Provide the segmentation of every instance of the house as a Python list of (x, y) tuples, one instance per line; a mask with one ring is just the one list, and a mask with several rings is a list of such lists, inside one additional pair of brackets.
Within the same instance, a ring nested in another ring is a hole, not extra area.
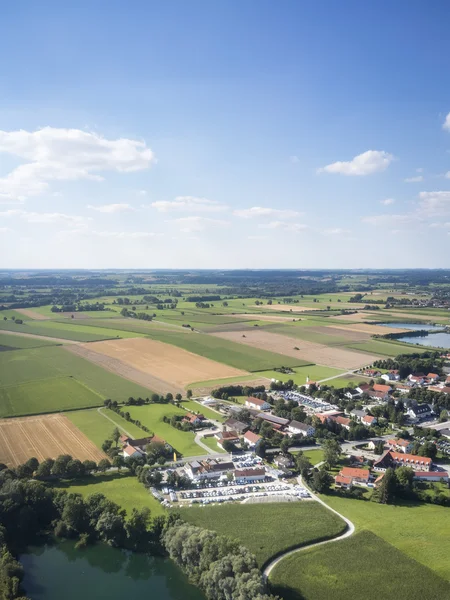
[(411, 386), (403, 384), (397, 384), (395, 387), (395, 391), (397, 391), (401, 393), (409, 393), (411, 388)]
[(385, 394), (389, 394), (392, 390), (392, 387), (388, 385), (382, 384), (374, 384), (373, 386), (373, 390), (377, 392), (381, 392)]
[(443, 482), (448, 483), (449, 479), (449, 475), (448, 472), (440, 471), (433, 471), (427, 472), (419, 471), (415, 471), (414, 476), (415, 480), (427, 481), (438, 482), (442, 481)]
[(351, 419), (345, 417), (339, 416), (331, 417), (329, 419), (337, 423), (343, 427), (348, 430), (350, 429)]
[(292, 420), (288, 427), (288, 431), (293, 435), (313, 436), (315, 432), (315, 428), (313, 426), (294, 420)]
[(369, 384), (367, 383), (363, 383), (356, 387), (356, 390), (361, 394), (368, 393), (370, 390), (371, 389)]
[(338, 474), (344, 477), (350, 477), (353, 482), (362, 483), (368, 483), (370, 480), (370, 471), (366, 469), (350, 467), (343, 467)]
[(446, 385), (450, 385), (450, 376), (449, 374), (446, 378), (445, 383)]
[(315, 381), (309, 380), (309, 378), (305, 384), (303, 384), (303, 387), (308, 390), (314, 387), (315, 388), (319, 390), (320, 390), (320, 384)]
[(388, 400), (389, 396), (388, 393), (380, 391), (374, 390), (369, 390), (368, 394), (371, 399), (379, 401), (384, 401)]
[(432, 412), (431, 407), (427, 404), (418, 404), (411, 407), (405, 412), (409, 417), (413, 419), (421, 419), (426, 418), (431, 416)]
[(380, 371), (376, 369), (368, 369), (364, 371), (363, 374), (371, 378), (375, 378), (380, 376)]
[(188, 422), (195, 427), (196, 426), (200, 425), (205, 419), (205, 417), (201, 414), (196, 415), (192, 413), (188, 412), (182, 419), (184, 422)]
[(225, 431), (217, 432), (214, 436), (217, 440), (217, 445), (223, 449), (223, 446), (224, 442), (230, 442), (234, 444), (238, 442), (239, 442), (239, 437), (236, 431), (227, 431), (223, 430)]
[(247, 407), (255, 410), (264, 411), (269, 410), (272, 406), (267, 402), (259, 398), (253, 397), (251, 396), (246, 399), (245, 404)]
[(286, 455), (280, 454), (276, 456), (273, 462), (279, 467), (284, 467), (282, 468), (288, 469), (294, 466), (295, 463), (290, 455)]
[(381, 378), (386, 381), (398, 381), (400, 380), (400, 376), (398, 370), (392, 370), (388, 372), (381, 375)]
[(421, 375), (414, 374), (410, 374), (407, 379), (412, 384), (419, 385), (423, 385), (424, 381), (425, 381), (423, 376)]
[[(142, 452), (144, 452), (147, 445), (148, 445), (153, 442), (153, 443), (158, 440), (155, 440), (155, 436), (148, 436), (148, 437), (132, 439), (130, 437), (126, 443), (126, 444), (132, 447), (136, 448)], [(164, 439), (160, 441), (164, 443)]]
[(386, 447), (390, 450), (393, 450), (397, 452), (409, 453), (411, 449), (413, 444), (411, 441), (399, 438), (401, 439), (391, 439), (387, 440), (385, 447)]
[(257, 434), (251, 431), (247, 431), (244, 435), (243, 438), (250, 449), (254, 449), (258, 444), (262, 438)]
[(368, 427), (372, 426), (377, 424), (377, 418), (373, 416), (369, 415), (367, 415), (362, 418), (361, 423)]
[(200, 481), (203, 479), (217, 478), (234, 469), (234, 464), (230, 461), (221, 462), (215, 459), (207, 459), (203, 461), (193, 461), (189, 463), (186, 463), (184, 469), (189, 478), (194, 481)]
[(266, 475), (265, 469), (263, 466), (262, 468), (246, 469), (236, 469), (234, 472), (234, 476), (236, 483), (243, 483), (264, 482)]
[(404, 453), (400, 453), (389, 450), (377, 460), (374, 464), (374, 470), (383, 471), (390, 467), (394, 468), (398, 466), (408, 466), (421, 471), (431, 471), (432, 462), (431, 458)]
[(144, 454), (139, 448), (131, 446), (132, 445), (126, 445), (123, 449), (123, 456), (125, 460), (132, 458), (141, 458), (145, 455)]
[(351, 488), (353, 483), (353, 478), (340, 475), (336, 475), (334, 481), (335, 479), (335, 485), (338, 487), (342, 488), (347, 489)]
[(223, 424), (224, 431), (226, 429), (236, 431), (239, 435), (243, 435), (245, 431), (249, 430), (249, 425), (238, 420), (234, 418), (230, 417), (230, 418), (226, 420)]
[(263, 413), (258, 413), (256, 418), (260, 418), (270, 423), (275, 426), (278, 426), (278, 428), (282, 428), (289, 424), (289, 419), (278, 417), (271, 414)]
[(445, 428), (440, 430), (440, 435), (446, 438), (446, 439), (450, 439), (450, 430), (449, 428)]
[(426, 377), (427, 381), (432, 384), (438, 382), (439, 378), (439, 375), (435, 373), (428, 373)]
[(345, 393), (345, 397), (351, 400), (354, 399), (359, 398), (361, 394), (357, 389), (351, 389)]
[(342, 411), (334, 410), (330, 411), (329, 411), (322, 413), (317, 413), (314, 415), (322, 424), (332, 419), (332, 418), (343, 414)]

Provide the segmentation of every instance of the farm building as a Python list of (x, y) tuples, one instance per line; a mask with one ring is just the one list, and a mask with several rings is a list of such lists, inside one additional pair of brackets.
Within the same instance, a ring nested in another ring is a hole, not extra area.
[(223, 431), (216, 433), (214, 437), (217, 439), (217, 443), (219, 447), (223, 448), (224, 441), (225, 442), (230, 442), (234, 444), (239, 442), (239, 436), (237, 432), (235, 431)]
[(248, 408), (261, 411), (265, 411), (270, 409), (271, 405), (267, 402), (259, 398), (253, 397), (251, 396), (246, 399), (245, 404)]
[(417, 480), (424, 481), (439, 482), (441, 481), (447, 483), (449, 480), (449, 476), (448, 472), (440, 471), (422, 472), (424, 471), (415, 471), (414, 475), (414, 479)]
[(183, 418), (182, 420), (189, 423), (195, 427), (196, 426), (200, 425), (205, 419), (205, 418), (202, 414), (198, 414), (198, 415), (188, 412)]
[(221, 462), (215, 459), (208, 459), (201, 461), (193, 461), (185, 465), (184, 469), (189, 478), (195, 481), (199, 481), (203, 479), (217, 478), (226, 473), (233, 470), (235, 465), (230, 461)]
[(244, 434), (243, 438), (250, 449), (254, 449), (260, 441), (263, 438), (254, 432), (248, 431)]
[(289, 419), (287, 419), (275, 416), (270, 414), (264, 413), (259, 413), (256, 418), (260, 418), (272, 424), (281, 428), (281, 427), (285, 427), (289, 423)]
[(315, 428), (312, 426), (298, 421), (292, 420), (288, 427), (289, 434), (296, 435), (309, 436), (313, 436), (315, 432)]
[(236, 431), (240, 435), (244, 434), (247, 429), (249, 429), (249, 425), (231, 417), (230, 418), (226, 420), (223, 424), (224, 430), (227, 429)]
[(143, 457), (144, 453), (138, 448), (130, 445), (126, 445), (123, 449), (123, 456), (125, 460), (132, 458), (139, 458)]

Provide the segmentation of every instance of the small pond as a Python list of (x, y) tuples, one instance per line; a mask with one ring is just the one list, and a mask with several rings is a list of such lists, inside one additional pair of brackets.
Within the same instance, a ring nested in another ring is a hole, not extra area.
[(124, 598), (154, 598), (160, 600), (204, 600), (203, 594), (196, 588), (189, 584), (188, 580), (180, 570), (171, 560), (158, 557), (149, 557), (143, 554), (130, 553), (99, 544), (83, 550), (76, 550), (72, 542), (64, 542), (57, 545), (48, 545), (31, 548), (19, 557), (25, 571), (23, 585), (27, 596), (34, 600), (96, 600), (103, 598), (110, 600), (124, 600)]

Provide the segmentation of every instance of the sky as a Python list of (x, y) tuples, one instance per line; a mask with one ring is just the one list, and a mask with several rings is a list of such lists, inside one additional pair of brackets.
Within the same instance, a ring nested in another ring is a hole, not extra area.
[(424, 1), (284, 0), (161, 0), (52, 2), (19, 0), (3, 4), (0, 29), (0, 268), (450, 268), (450, 79), (448, 66), (450, 5), (446, 0)]

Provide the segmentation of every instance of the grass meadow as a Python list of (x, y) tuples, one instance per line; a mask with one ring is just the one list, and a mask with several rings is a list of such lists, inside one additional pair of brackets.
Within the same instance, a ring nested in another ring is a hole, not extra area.
[(187, 432), (181, 431), (164, 422), (162, 417), (176, 415), (183, 416), (185, 411), (170, 404), (152, 404), (141, 406), (132, 406), (124, 407), (124, 410), (129, 411), (132, 418), (140, 420), (142, 424), (146, 426), (154, 433), (172, 445), (176, 452), (185, 456), (196, 456), (204, 454), (204, 450), (198, 445), (194, 441), (195, 436), (193, 432)]
[(343, 532), (346, 524), (338, 517), (316, 502), (303, 501), (288, 503), (234, 504), (226, 504), (217, 506), (193, 507), (179, 510), (184, 520), (195, 525), (216, 531), (221, 534), (237, 539), (255, 555), (260, 566), (264, 565), (267, 561), (284, 551), (294, 547), (334, 537)]
[(50, 340), (48, 340), (14, 335), (7, 333), (0, 333), (0, 348), (4, 351), (14, 350), (18, 349), (39, 348), (37, 347), (53, 346), (58, 343)]
[[(313, 381), (318, 381), (332, 377), (336, 377), (345, 372), (344, 370), (325, 366), (315, 365), (310, 365), (302, 367), (297, 367), (293, 368), (294, 374), (285, 374), (274, 371), (265, 371), (258, 373), (259, 376), (271, 379), (277, 379), (281, 381), (287, 381), (291, 379), (298, 385), (304, 385), (306, 382), (308, 377)], [(333, 380), (331, 380), (327, 385), (333, 385)]]
[(97, 341), (119, 337), (122, 337), (120, 332), (109, 329), (98, 329), (72, 323), (63, 323), (52, 321), (23, 320), (23, 324), (17, 324), (11, 320), (0, 320), (0, 330), (17, 332), (57, 338), (83, 342)]
[[(127, 431), (132, 437), (136, 438), (145, 437), (147, 434), (141, 429), (132, 423), (127, 421), (114, 412), (103, 408), (101, 414), (96, 408), (87, 410), (73, 411), (65, 415), (100, 449), (103, 442), (111, 437), (112, 432), (116, 425), (122, 432)], [(106, 414), (109, 418), (114, 420), (115, 424), (103, 415)]]
[(152, 516), (158, 516), (164, 514), (164, 509), (161, 505), (142, 484), (138, 482), (137, 478), (124, 471), (120, 473), (115, 472), (100, 475), (94, 475), (74, 482), (58, 482), (53, 489), (61, 489), (71, 493), (79, 493), (84, 497), (97, 493), (103, 494), (112, 501), (116, 503), (126, 510), (128, 517), (131, 513), (133, 508), (139, 508), (148, 507), (151, 511)]
[(430, 569), (409, 558), (396, 548), (369, 531), (362, 531), (347, 539), (296, 553), (282, 560), (274, 569), (270, 577), (270, 582), (273, 593), (281, 595), (285, 600), (327, 600), (331, 597), (335, 600), (371, 600), (403, 598), (410, 600), (440, 600), (450, 597), (450, 584)]

